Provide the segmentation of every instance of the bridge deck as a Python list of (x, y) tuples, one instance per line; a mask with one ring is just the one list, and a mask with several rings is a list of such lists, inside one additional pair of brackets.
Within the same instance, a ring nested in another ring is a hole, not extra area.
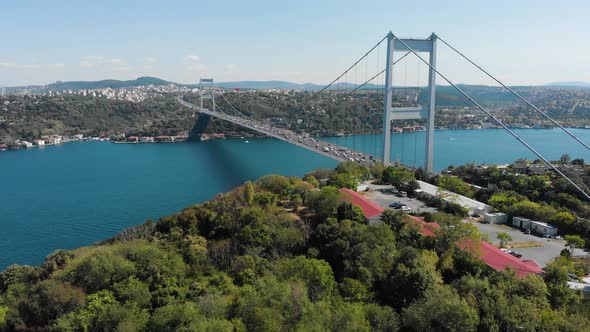
[(185, 101), (181, 96), (176, 99), (184, 106), (196, 110), (197, 112), (206, 114), (241, 126), (298, 146), (312, 151), (341, 162), (346, 161), (356, 161), (366, 165), (370, 165), (374, 162), (380, 160), (369, 154), (355, 151), (348, 148), (319, 140), (306, 135), (302, 135), (286, 129), (278, 128), (272, 126), (249, 118), (234, 116), (219, 112), (206, 109)]

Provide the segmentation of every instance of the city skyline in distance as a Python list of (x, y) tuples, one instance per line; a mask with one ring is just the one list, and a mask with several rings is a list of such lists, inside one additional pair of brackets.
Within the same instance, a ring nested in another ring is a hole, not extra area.
[[(549, 1), (496, 2), (492, 5), (458, 1), (447, 2), (443, 5), (430, 1), (418, 1), (409, 5), (378, 1), (359, 3), (348, 1), (328, 1), (317, 4), (304, 0), (296, 6), (265, 1), (248, 3), (231, 1), (220, 4), (197, 4), (187, 1), (173, 1), (164, 5), (154, 1), (120, 3), (113, 1), (80, 5), (59, 0), (51, 3), (31, 1), (8, 2), (0, 16), (0, 28), (4, 31), (5, 47), (0, 55), (0, 86), (44, 85), (56, 81), (93, 81), (107, 79), (131, 80), (145, 75), (185, 84), (195, 83), (199, 77), (214, 77), (218, 82), (278, 80), (299, 83), (326, 84), (356, 60), (390, 30), (402, 37), (424, 38), (434, 31), (510, 85), (542, 85), (553, 82), (590, 81), (590, 45), (586, 33), (590, 25), (583, 15), (590, 7), (585, 1), (569, 1), (557, 7)], [(496, 85), (455, 56), (443, 45), (439, 45), (439, 66), (455, 83)], [(371, 58), (371, 68), (384, 67), (382, 52), (380, 61)], [(408, 76), (426, 68), (416, 69), (416, 61)], [(400, 85), (421, 85), (416, 82), (396, 82)]]

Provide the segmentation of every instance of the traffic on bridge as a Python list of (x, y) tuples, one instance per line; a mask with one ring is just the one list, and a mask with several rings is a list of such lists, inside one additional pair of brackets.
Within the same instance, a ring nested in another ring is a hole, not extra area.
[(181, 96), (176, 98), (182, 105), (195, 111), (239, 125), (264, 134), (290, 143), (318, 153), (341, 162), (348, 161), (352, 161), (369, 166), (375, 162), (380, 161), (376, 157), (369, 154), (351, 150), (345, 147), (322, 141), (312, 137), (307, 134), (299, 134), (287, 129), (277, 128), (245, 116), (238, 116), (230, 115), (224, 112), (213, 111), (193, 104), (186, 101)]

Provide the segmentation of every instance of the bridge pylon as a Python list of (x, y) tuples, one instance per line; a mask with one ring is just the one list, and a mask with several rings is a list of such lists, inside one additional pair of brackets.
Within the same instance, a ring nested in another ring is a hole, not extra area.
[(200, 104), (201, 108), (204, 108), (204, 100), (210, 99), (213, 103), (212, 110), (216, 112), (216, 107), (214, 95), (214, 90), (213, 85), (214, 81), (213, 78), (200, 78), (199, 85)]
[[(385, 81), (384, 87), (385, 93), (384, 105), (383, 142), (383, 162), (387, 167), (391, 162), (391, 120), (398, 120), (426, 119), (426, 125), (425, 158), (424, 169), (428, 172), (433, 172), (434, 148), (434, 124), (436, 100), (435, 96), (436, 80), (436, 45), (437, 37), (434, 33), (429, 37), (425, 39), (397, 39), (391, 31), (387, 36), (387, 47)], [(428, 91), (428, 107), (424, 108), (421, 106), (392, 108), (393, 90), (393, 59), (395, 51), (404, 52), (418, 52), (429, 53), (429, 63), (431, 67), (429, 70)]]
[[(215, 102), (213, 85), (214, 81), (213, 78), (200, 78), (199, 83), (199, 88), (200, 106), (202, 110), (204, 107), (205, 100), (211, 100), (212, 104), (212, 111), (216, 111), (217, 106)], [(200, 113), (197, 119), (189, 133), (188, 140), (191, 141), (200, 141), (202, 136), (204, 132), (208, 126), (211, 119), (210, 115), (204, 113)]]

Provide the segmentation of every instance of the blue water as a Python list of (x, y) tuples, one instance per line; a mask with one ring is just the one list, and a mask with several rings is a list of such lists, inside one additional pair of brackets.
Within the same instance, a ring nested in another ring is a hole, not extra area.
[[(86, 245), (110, 237), (126, 227), (173, 213), (189, 205), (202, 202), (243, 183), (269, 173), (300, 176), (312, 169), (335, 166), (337, 162), (301, 148), (273, 139), (256, 139), (247, 144), (241, 140), (220, 140), (189, 144), (114, 144), (107, 142), (72, 143), (44, 148), (0, 153), (0, 270), (13, 263), (26, 264), (39, 264), (46, 255), (59, 248), (73, 248)], [(520, 157), (534, 158), (528, 151), (502, 130), (457, 130), (436, 132), (435, 155), (435, 166), (438, 171), (450, 164), (460, 165), (467, 162), (508, 163)], [(575, 145), (572, 139), (554, 129), (543, 130), (517, 130), (550, 158), (557, 159), (564, 153), (590, 160), (590, 153)], [(392, 134), (392, 157), (410, 165), (422, 163), (424, 133)], [(380, 150), (377, 136), (328, 138), (326, 139), (370, 152)], [(574, 130), (585, 142), (590, 142), (590, 130)]]

